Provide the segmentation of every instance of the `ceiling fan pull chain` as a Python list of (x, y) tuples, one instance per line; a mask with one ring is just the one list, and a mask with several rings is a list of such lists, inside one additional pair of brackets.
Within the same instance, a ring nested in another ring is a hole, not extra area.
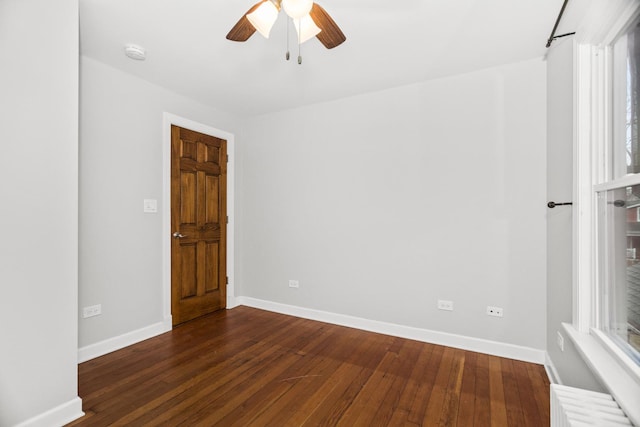
[(299, 19), (298, 22), (298, 32), (297, 30), (298, 38), (298, 64), (300, 65), (302, 64), (301, 47), (301, 34), (302, 30), (301, 23), (301, 19)]
[(284, 17), (288, 19), (285, 19), (286, 31), (286, 41), (287, 49), (285, 58), (288, 62), (290, 59), (290, 55), (289, 42), (290, 44), (289, 37), (289, 31), (290, 27), (289, 20), (287, 17)]

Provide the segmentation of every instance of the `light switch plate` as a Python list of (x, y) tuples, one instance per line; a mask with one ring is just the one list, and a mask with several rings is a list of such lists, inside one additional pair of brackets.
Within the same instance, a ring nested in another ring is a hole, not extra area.
[(158, 211), (157, 204), (157, 200), (155, 199), (144, 199), (144, 213), (157, 213)]

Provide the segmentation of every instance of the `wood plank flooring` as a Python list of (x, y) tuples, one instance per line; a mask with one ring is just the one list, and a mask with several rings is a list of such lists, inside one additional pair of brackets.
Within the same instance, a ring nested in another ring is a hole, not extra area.
[(218, 312), (182, 325), (168, 333), (79, 365), (79, 392), (86, 415), (69, 426), (380, 426), (549, 426), (549, 382), (543, 366), (311, 321), (244, 307), (231, 310)]

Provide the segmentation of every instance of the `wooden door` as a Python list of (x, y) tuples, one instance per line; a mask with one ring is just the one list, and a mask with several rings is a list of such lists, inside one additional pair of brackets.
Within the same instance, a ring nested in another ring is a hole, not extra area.
[(172, 125), (171, 156), (171, 202), (172, 246), (171, 250), (172, 282), (172, 316), (174, 325), (178, 324), (226, 307), (226, 176), (227, 164), (226, 141), (218, 138)]

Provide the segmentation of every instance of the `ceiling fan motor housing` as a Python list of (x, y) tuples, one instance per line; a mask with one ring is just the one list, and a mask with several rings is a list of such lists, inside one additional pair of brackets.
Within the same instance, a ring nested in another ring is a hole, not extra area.
[(309, 14), (313, 6), (313, 0), (281, 0), (282, 6), (289, 17), (293, 19), (301, 19)]

